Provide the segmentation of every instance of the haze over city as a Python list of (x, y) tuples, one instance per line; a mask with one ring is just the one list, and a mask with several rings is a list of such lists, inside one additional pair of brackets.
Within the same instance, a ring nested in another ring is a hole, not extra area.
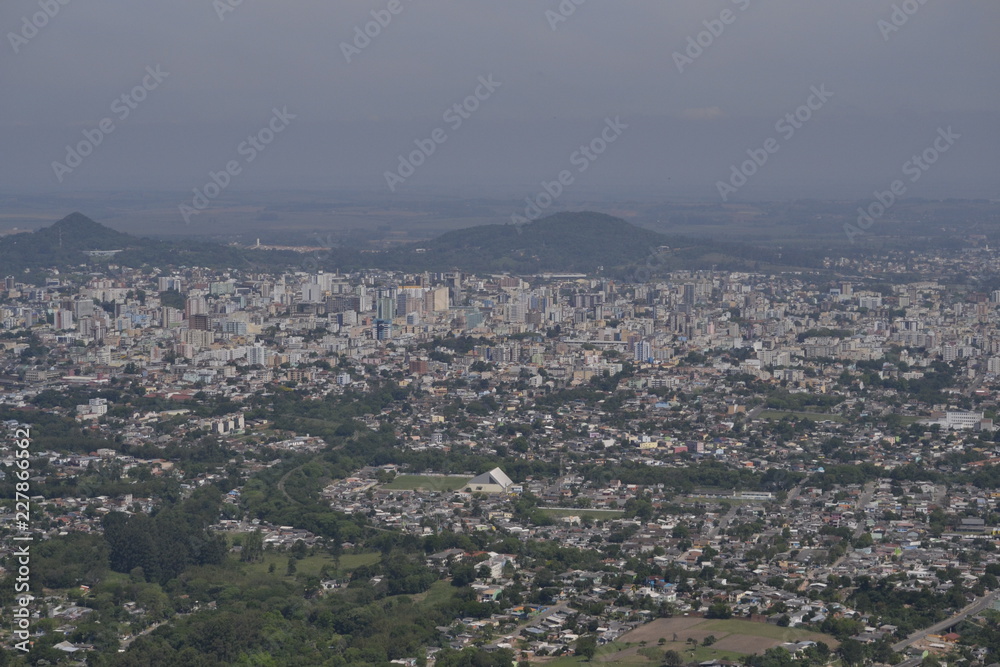
[[(57, 11), (35, 31), (25, 25), (42, 9), (36, 1), (16, 0), (0, 10), (5, 39), (0, 75), (11, 92), (0, 100), (0, 189), (6, 194), (92, 190), (188, 192), (235, 158), (239, 144), (265, 126), (276, 107), (294, 115), (291, 125), (233, 180), (228, 194), (264, 188), (382, 192), (393, 197), (438, 193), (461, 196), (528, 196), (569, 166), (571, 153), (595, 138), (606, 118), (620, 118), (629, 128), (574, 184), (565, 197), (719, 198), (716, 184), (770, 136), (780, 140), (780, 149), (734, 199), (864, 198), (899, 175), (901, 165), (932, 141), (938, 128), (951, 126), (963, 141), (909, 192), (926, 197), (996, 197), (1000, 88), (997, 84), (999, 6), (995, 3), (891, 2), (636, 1), (604, 2), (513, 0), (490, 2), (401, 1), (392, 15), (387, 2), (275, 5), (224, 0), (140, 7), (122, 1), (56, 4)], [(439, 127), (447, 138), (406, 183), (390, 192), (384, 174)], [(106, 117), (115, 125), (79, 167), (60, 177), (53, 166)], [(806, 103), (811, 87), (825, 86), (833, 95), (786, 141), (775, 130), (776, 122)], [(457, 129), (443, 119), (446, 110), (474, 94), (481, 76), (501, 83)], [(141, 85), (148, 66), (168, 73), (122, 116), (121, 97)]]

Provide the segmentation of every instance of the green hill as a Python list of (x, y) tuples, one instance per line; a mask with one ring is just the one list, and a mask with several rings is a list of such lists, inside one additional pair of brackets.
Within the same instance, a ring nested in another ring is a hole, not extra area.
[(637, 227), (617, 218), (599, 213), (580, 213), (562, 213), (521, 225), (508, 224), (479, 226), (447, 233), (430, 241), (386, 253), (385, 258), (388, 264), (406, 268), (421, 266), (441, 270), (460, 268), (470, 271), (529, 273), (541, 271), (565, 271), (582, 272), (593, 271), (599, 266), (614, 267), (637, 261), (668, 241), (657, 233)]
[[(504, 224), (479, 226), (450, 232), (426, 242), (404, 246), (385, 253), (368, 253), (363, 256), (370, 266), (376, 264), (382, 268), (411, 271), (460, 269), (472, 272), (506, 272), (528, 274), (542, 272), (596, 272), (600, 267), (607, 276), (640, 278), (679, 269), (719, 268), (737, 270), (757, 270), (780, 266), (817, 266), (820, 254), (799, 250), (795, 256), (774, 249), (721, 241), (670, 236), (642, 228), (615, 217), (595, 212), (558, 213), (523, 225)], [(331, 261), (342, 262), (351, 260), (338, 255)]]
[[(413, 272), (459, 270), (467, 272), (529, 274), (545, 272), (593, 273), (601, 270), (604, 275), (641, 281), (677, 269), (763, 270), (785, 266), (817, 267), (818, 254), (800, 250), (794, 258), (790, 253), (750, 245), (662, 235), (603, 213), (560, 213), (522, 225), (504, 224), (479, 226), (450, 232), (428, 241), (375, 252), (352, 248), (335, 248), (316, 256), (310, 269), (349, 270), (372, 268)], [(202, 266), (210, 268), (256, 269), (261, 270), (302, 269), (308, 257), (292, 252), (247, 250), (202, 240), (169, 242), (132, 236), (106, 227), (76, 212), (44, 229), (0, 238), (0, 274), (21, 274), (26, 269), (57, 267), (63, 270), (84, 265), (96, 267), (109, 263), (135, 267)], [(122, 250), (113, 257), (91, 257), (85, 252), (95, 250)]]
[(123, 250), (131, 245), (137, 239), (99, 224), (79, 213), (73, 213), (50, 226), (37, 231), (10, 235), (0, 239), (0, 265), (6, 273), (20, 272), (25, 269), (46, 266), (65, 267), (84, 263), (89, 259), (83, 252), (89, 250)]
[[(263, 268), (293, 263), (289, 253), (257, 253), (252, 256), (236, 248), (215, 243), (199, 241), (170, 242), (137, 237), (117, 231), (76, 212), (47, 227), (35, 231), (0, 237), (0, 273), (20, 275), (26, 270), (56, 267), (63, 271), (83, 265), (98, 266), (111, 262), (131, 267), (181, 265), (226, 268), (249, 268), (263, 264)], [(112, 257), (91, 257), (85, 252), (96, 250), (121, 250)]]

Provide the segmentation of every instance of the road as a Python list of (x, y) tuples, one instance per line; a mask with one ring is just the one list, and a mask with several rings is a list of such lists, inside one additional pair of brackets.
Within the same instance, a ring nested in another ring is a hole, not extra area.
[(511, 632), (506, 636), (510, 639), (516, 639), (520, 637), (521, 631), (528, 627), (538, 624), (554, 614), (569, 610), (569, 601), (563, 601), (556, 605), (549, 607), (545, 611), (522, 622)]
[(127, 639), (123, 640), (119, 649), (119, 652), (123, 652), (127, 650), (131, 643), (140, 637), (147, 635), (168, 622), (167, 620), (161, 620)]
[[(870, 503), (875, 491), (875, 482), (868, 482), (863, 488), (856, 505), (856, 515), (858, 524), (852, 536), (855, 540), (861, 536), (864, 532), (866, 527), (864, 508)], [(799, 590), (805, 590), (814, 579), (820, 572), (834, 572), (844, 561), (854, 548), (848, 544), (846, 553), (839, 558), (827, 568), (815, 568), (807, 574), (800, 585)]]
[(995, 591), (978, 599), (959, 612), (947, 619), (929, 627), (911, 634), (908, 638), (892, 646), (893, 650), (897, 652), (901, 651), (918, 641), (925, 638), (931, 634), (938, 634), (968, 617), (979, 613), (991, 605), (1000, 595), (1000, 591)]
[(859, 498), (855, 514), (858, 524), (853, 535), (854, 540), (858, 538), (865, 532), (866, 525), (866, 513), (865, 509), (872, 499), (875, 489), (875, 482), (871, 481), (866, 484)]
[(728, 512), (720, 520), (718, 526), (713, 525), (706, 534), (707, 539), (714, 539), (719, 532), (725, 529), (735, 516), (741, 505), (738, 503), (734, 503)]
[(962, 392), (966, 396), (971, 396), (980, 386), (985, 378), (986, 373), (985, 369), (980, 369), (967, 388)]

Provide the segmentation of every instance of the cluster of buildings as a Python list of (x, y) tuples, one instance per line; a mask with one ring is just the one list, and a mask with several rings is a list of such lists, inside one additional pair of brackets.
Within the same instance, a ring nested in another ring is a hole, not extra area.
[[(220, 531), (250, 529), (238, 512), (242, 483), (273, 464), (261, 451), (320, 452), (327, 444), (315, 435), (282, 431), (249, 410), (277, 392), (294, 391), (319, 399), (390, 380), (409, 391), (407, 400), (357, 420), (373, 430), (389, 423), (405, 456), (445, 451), (504, 459), (508, 464), (464, 471), (419, 469), (405, 464), (359, 470), (346, 479), (330, 480), (320, 495), (335, 511), (364, 515), (382, 527), (422, 536), (451, 532), (543, 540), (601, 554), (598, 568), (558, 573), (557, 595), (544, 606), (604, 606), (592, 619), (603, 640), (612, 640), (668, 605), (672, 613), (698, 613), (720, 601), (738, 615), (814, 627), (827, 618), (856, 618), (866, 641), (892, 632), (892, 624), (827, 588), (837, 578), (906, 576), (913, 585), (940, 592), (958, 579), (971, 597), (996, 553), (997, 498), (983, 476), (1000, 458), (993, 434), (1000, 369), (1000, 291), (986, 293), (948, 282), (956, 267), (995, 262), (977, 250), (956, 257), (910, 256), (862, 266), (831, 259), (830, 272), (854, 270), (853, 278), (704, 271), (679, 272), (645, 285), (589, 276), (480, 276), (457, 272), (397, 274), (383, 272), (258, 274), (192, 268), (164, 274), (114, 266), (113, 275), (51, 274), (39, 285), (7, 277), (0, 292), (0, 407), (11, 429), (43, 408), (120, 447), (88, 452), (36, 451), (47, 462), (33, 483), (84, 477), (109, 468), (124, 477), (176, 476), (185, 488), (234, 479)], [(554, 613), (535, 623), (521, 598), (487, 624), (481, 619), (445, 630), (455, 646), (505, 638), (524, 650), (551, 652), (574, 641), (582, 614)], [(102, 513), (150, 512), (157, 498), (78, 498), (44, 498), (47, 535), (98, 530)], [(122, 452), (133, 447), (149, 453), (208, 436), (239, 457), (215, 467)], [(530, 563), (487, 555), (489, 573), (475, 582), (480, 599), (497, 601), (505, 588), (530, 584)], [(383, 482), (388, 475), (458, 473), (453, 484), (401, 487)], [(267, 543), (277, 548), (317, 539), (294, 526), (268, 527)], [(866, 463), (880, 469), (878, 478), (850, 481), (827, 473)], [(934, 474), (922, 479), (894, 482), (894, 472), (916, 466)], [(15, 458), (9, 444), (0, 448), (0, 471), (10, 471)], [(203, 414), (201, 404), (226, 406), (216, 414)], [(705, 468), (724, 472), (713, 486)], [(892, 281), (902, 271), (921, 280)], [(52, 398), (72, 394), (72, 405)]]

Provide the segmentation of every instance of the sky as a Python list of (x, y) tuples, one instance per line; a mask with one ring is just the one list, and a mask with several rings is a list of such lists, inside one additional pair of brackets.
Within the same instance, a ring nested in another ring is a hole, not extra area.
[[(796, 198), (867, 198), (901, 180), (905, 196), (1000, 198), (1000, 39), (1000, 3), (990, 0), (377, 0), (343, 2), (224, 0), (141, 3), (116, 0), (8, 0), (0, 6), (0, 194), (65, 193), (91, 190), (209, 192), (213, 181), (228, 194), (266, 189), (356, 190), (398, 198), (427, 193), (525, 198), (562, 186), (563, 197), (679, 198), (731, 201)], [(912, 158), (924, 155), (934, 163), (915, 167)]]

